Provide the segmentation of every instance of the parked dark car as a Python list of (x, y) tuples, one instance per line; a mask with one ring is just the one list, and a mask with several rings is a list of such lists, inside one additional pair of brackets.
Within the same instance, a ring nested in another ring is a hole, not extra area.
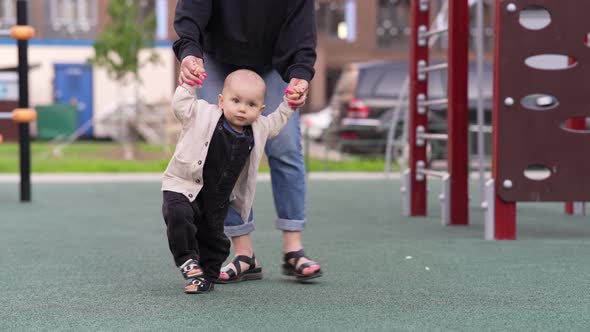
[[(384, 151), (387, 134), (395, 107), (405, 79), (409, 71), (407, 61), (388, 61), (384, 62), (352, 63), (344, 68), (336, 85), (334, 93), (331, 99), (331, 106), (334, 112), (331, 126), (329, 132), (329, 141), (339, 143), (343, 149), (353, 152), (379, 152)], [(447, 98), (447, 76), (446, 72), (430, 72), (429, 77), (429, 99)], [(476, 76), (476, 67), (473, 63), (469, 69), (469, 124), (476, 124), (477, 95)], [(491, 64), (485, 64), (484, 69), (484, 106), (486, 110), (486, 124), (491, 124), (492, 72)], [(433, 107), (429, 113), (429, 125), (433, 131), (446, 131), (446, 106)], [(396, 131), (401, 135), (401, 129)]]

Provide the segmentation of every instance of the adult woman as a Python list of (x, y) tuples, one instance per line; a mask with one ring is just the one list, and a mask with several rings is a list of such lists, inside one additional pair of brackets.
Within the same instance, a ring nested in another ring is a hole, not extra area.
[[(263, 0), (179, 0), (176, 7), (174, 25), (179, 38), (174, 44), (174, 51), (181, 64), (179, 82), (203, 83), (193, 73), (192, 64), (204, 67), (208, 77), (200, 92), (201, 97), (211, 103), (215, 103), (226, 76), (235, 69), (245, 68), (257, 72), (266, 82), (267, 90), (265, 98), (266, 110), (272, 111), (280, 104), (285, 90), (296, 86), (305, 91), (302, 97), (291, 104), (295, 109), (304, 105), (309, 83), (314, 74), (316, 38), (314, 0), (291, 0), (287, 1)], [(295, 276), (298, 280), (305, 280), (322, 276), (320, 264), (311, 260), (304, 254), (301, 237), (306, 222), (305, 209), (306, 184), (299, 125), (299, 117), (295, 114), (278, 137), (268, 141), (265, 148), (269, 161), (275, 206), (277, 213), (276, 227), (283, 232), (284, 273)], [(254, 229), (253, 214), (245, 221), (231, 208), (225, 221), (225, 232), (231, 238), (236, 256), (220, 276), (220, 282), (230, 283), (259, 278), (262, 271), (254, 255), (250, 234)]]

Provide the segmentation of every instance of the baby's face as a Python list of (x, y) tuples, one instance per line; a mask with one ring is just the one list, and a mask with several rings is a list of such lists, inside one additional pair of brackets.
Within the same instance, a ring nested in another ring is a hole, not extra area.
[(219, 106), (223, 111), (225, 117), (231, 125), (238, 127), (242, 127), (250, 125), (257, 119), (264, 109), (263, 100), (264, 102), (264, 90), (261, 86), (254, 84), (241, 84), (234, 81), (227, 84), (224, 87), (222, 95), (219, 96)]

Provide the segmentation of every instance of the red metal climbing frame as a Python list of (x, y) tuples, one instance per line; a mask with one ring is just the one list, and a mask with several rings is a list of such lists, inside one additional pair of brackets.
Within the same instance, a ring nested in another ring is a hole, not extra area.
[[(411, 15), (412, 35), (410, 49), (409, 140), (409, 178), (405, 184), (409, 201), (409, 216), (426, 216), (427, 204), (427, 180), (429, 176), (438, 177), (448, 181), (449, 187), (443, 200), (447, 200), (446, 211), (443, 207), (443, 223), (454, 225), (465, 225), (469, 223), (468, 210), (468, 110), (467, 105), (469, 16), (468, 0), (449, 0), (449, 8), (448, 29), (430, 30), (430, 0), (412, 0)], [(426, 145), (427, 140), (447, 140), (448, 172), (435, 172), (426, 168)], [(448, 33), (449, 42), (448, 53), (448, 63), (429, 66), (429, 38), (442, 33)], [(428, 73), (437, 70), (448, 70), (448, 98), (428, 100)], [(447, 105), (447, 120), (448, 134), (428, 134), (428, 108), (438, 105)]]
[[(493, 183), (490, 183), (493, 197), (488, 197), (491, 218), (487, 218), (486, 238), (501, 240), (511, 240), (516, 238), (516, 201), (531, 201), (581, 202), (590, 200), (590, 178), (586, 175), (590, 166), (590, 158), (585, 152), (590, 150), (589, 134), (580, 118), (585, 118), (590, 112), (586, 81), (590, 80), (590, 53), (586, 41), (589, 30), (585, 24), (590, 7), (589, 1), (524, 0), (497, 0), (496, 17), (495, 82), (493, 127)], [(544, 11), (549, 18), (546, 26), (531, 28), (522, 23), (522, 15), (527, 10)], [(566, 65), (556, 68), (539, 63), (533, 64), (532, 60), (540, 57), (552, 59), (566, 58)], [(532, 97), (538, 96), (554, 98), (555, 102), (544, 105), (526, 104)], [(546, 177), (536, 178), (527, 175), (526, 170), (540, 168), (548, 170)]]

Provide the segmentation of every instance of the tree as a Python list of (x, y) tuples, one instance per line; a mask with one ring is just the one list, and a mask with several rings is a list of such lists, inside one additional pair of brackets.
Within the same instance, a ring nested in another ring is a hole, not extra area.
[[(130, 143), (136, 139), (131, 138), (141, 119), (137, 118), (140, 106), (139, 89), (141, 82), (139, 71), (144, 65), (159, 62), (159, 58), (154, 49), (156, 29), (156, 17), (153, 9), (146, 5), (148, 1), (144, 0), (109, 0), (108, 11), (111, 20), (99, 35), (94, 44), (95, 56), (89, 61), (94, 65), (105, 68), (110, 77), (117, 81), (123, 88), (130, 79), (134, 82), (135, 92), (135, 106), (133, 112), (128, 112), (129, 108), (120, 104), (116, 114), (120, 125), (119, 138), (123, 144), (125, 159), (133, 159), (133, 149)], [(142, 64), (139, 56), (142, 49), (152, 49), (147, 58)]]
[[(100, 34), (94, 43), (95, 55), (91, 62), (100, 67), (104, 67), (112, 78), (122, 83), (131, 76), (139, 82), (139, 69), (146, 64), (159, 62), (159, 57), (153, 49), (155, 43), (156, 23), (156, 17), (153, 10), (145, 12), (145, 0), (109, 0), (108, 13), (111, 20)], [(140, 64), (139, 54), (140, 50), (152, 48), (152, 52), (145, 63)]]

